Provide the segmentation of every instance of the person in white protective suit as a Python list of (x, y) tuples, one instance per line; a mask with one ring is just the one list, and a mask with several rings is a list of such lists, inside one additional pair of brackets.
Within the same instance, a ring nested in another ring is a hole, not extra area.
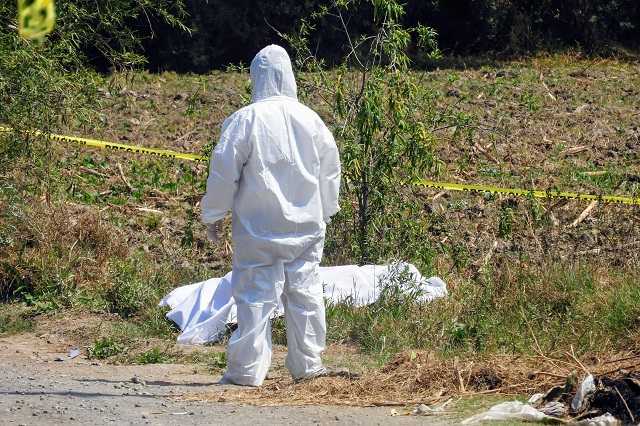
[(281, 46), (271, 45), (258, 52), (251, 64), (252, 104), (237, 111), (223, 123), (220, 138), (212, 154), (206, 194), (201, 201), (202, 219), (207, 225), (208, 236), (217, 243), (221, 220), (232, 209), (233, 272), (232, 290), (236, 305), (238, 327), (231, 336), (226, 353), (227, 369), (220, 382), (260, 387), (270, 368), (272, 350), (270, 320), (281, 298), (284, 309), (288, 350), (286, 365), (294, 380), (305, 380), (325, 374), (320, 354), (325, 347), (326, 329), (323, 290), (318, 271), (323, 252), (326, 223), (340, 209), (338, 203), (340, 176), (339, 154), (332, 134), (317, 114), (297, 101), (297, 89), (289, 56)]

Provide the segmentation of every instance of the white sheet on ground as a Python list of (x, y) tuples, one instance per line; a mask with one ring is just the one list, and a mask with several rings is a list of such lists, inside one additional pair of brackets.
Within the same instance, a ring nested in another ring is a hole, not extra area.
[[(166, 316), (180, 327), (182, 332), (177, 339), (178, 343), (187, 344), (202, 344), (219, 340), (226, 331), (226, 325), (235, 322), (236, 311), (231, 289), (232, 272), (221, 278), (212, 278), (205, 281), (178, 287), (163, 298), (159, 305), (172, 308)], [(320, 267), (320, 274), (325, 286), (325, 296), (330, 304), (348, 300), (355, 305), (362, 306), (377, 301), (382, 282), (393, 274), (389, 265), (346, 265), (331, 267)], [(396, 275), (418, 284), (420, 292), (416, 300), (426, 302), (447, 295), (446, 284), (438, 277), (424, 278), (413, 264), (402, 264), (401, 268), (411, 275)]]

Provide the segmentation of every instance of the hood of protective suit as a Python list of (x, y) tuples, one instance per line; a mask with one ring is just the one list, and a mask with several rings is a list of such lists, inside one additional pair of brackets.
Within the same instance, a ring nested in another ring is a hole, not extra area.
[(257, 102), (275, 96), (285, 96), (297, 99), (297, 89), (290, 59), (288, 55), (284, 49), (277, 45), (271, 45), (264, 48), (255, 55), (250, 67), (250, 76), (253, 90), (252, 95), (252, 101)]

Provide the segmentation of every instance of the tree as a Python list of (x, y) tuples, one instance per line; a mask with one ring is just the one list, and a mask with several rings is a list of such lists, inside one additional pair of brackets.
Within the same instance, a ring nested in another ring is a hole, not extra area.
[(22, 39), (17, 32), (17, 0), (0, 0), (0, 102), (0, 125), (15, 129), (14, 133), (0, 132), (0, 174), (8, 174), (8, 168), (14, 167), (20, 158), (27, 158), (31, 167), (44, 159), (47, 164), (51, 161), (49, 145), (46, 139), (35, 137), (30, 131), (54, 132), (64, 126), (92, 124), (96, 116), (97, 88), (97, 77), (90, 65), (98, 63), (105, 69), (133, 69), (145, 63), (141, 45), (144, 34), (153, 35), (152, 21), (160, 19), (186, 30), (180, 19), (184, 17), (183, 0), (113, 0), (56, 2), (57, 16), (55, 28), (42, 42)]
[[(341, 155), (343, 171), (343, 210), (334, 228), (344, 228), (341, 246), (354, 251), (361, 263), (375, 262), (386, 256), (397, 255), (404, 230), (398, 228), (411, 203), (405, 184), (423, 178), (425, 172), (436, 166), (432, 146), (435, 139), (429, 130), (431, 126), (427, 94), (418, 83), (419, 75), (410, 71), (410, 62), (407, 51), (414, 41), (431, 58), (439, 56), (435, 32), (430, 28), (419, 25), (412, 28), (404, 28), (400, 23), (404, 13), (403, 5), (394, 0), (337, 0), (304, 21), (297, 36), (282, 35), (293, 47), (296, 65), (302, 72), (298, 76), (301, 89), (307, 96), (319, 95), (326, 101)], [(323, 62), (315, 56), (308, 41), (317, 21), (332, 22), (343, 37), (343, 45), (335, 47), (345, 52), (344, 59), (336, 71), (329, 72), (324, 69)], [(349, 27), (350, 15), (368, 11), (372, 18), (372, 26), (355, 32)], [(357, 200), (354, 208), (350, 200)]]

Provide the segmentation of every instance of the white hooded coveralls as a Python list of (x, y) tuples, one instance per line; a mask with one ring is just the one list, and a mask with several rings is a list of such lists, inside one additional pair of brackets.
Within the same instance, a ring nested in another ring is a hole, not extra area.
[(213, 223), (221, 219), (232, 209), (233, 257), (232, 291), (237, 308), (238, 327), (229, 340), (226, 356), (228, 365), (222, 381), (243, 385), (259, 386), (263, 383), (270, 366), (272, 353), (270, 319), (281, 298), (284, 307), (288, 352), (285, 364), (294, 379), (312, 377), (324, 371), (319, 353), (325, 348), (326, 329), (323, 288), (317, 272), (323, 251), (326, 221), (339, 210), (338, 202), (340, 178), (340, 167), (338, 151), (332, 134), (315, 112), (298, 102), (296, 84), (289, 57), (283, 48), (273, 45), (260, 50), (251, 63), (250, 74), (253, 87), (252, 104), (237, 111), (223, 123), (220, 138), (212, 154), (206, 194), (201, 202), (203, 223)]

